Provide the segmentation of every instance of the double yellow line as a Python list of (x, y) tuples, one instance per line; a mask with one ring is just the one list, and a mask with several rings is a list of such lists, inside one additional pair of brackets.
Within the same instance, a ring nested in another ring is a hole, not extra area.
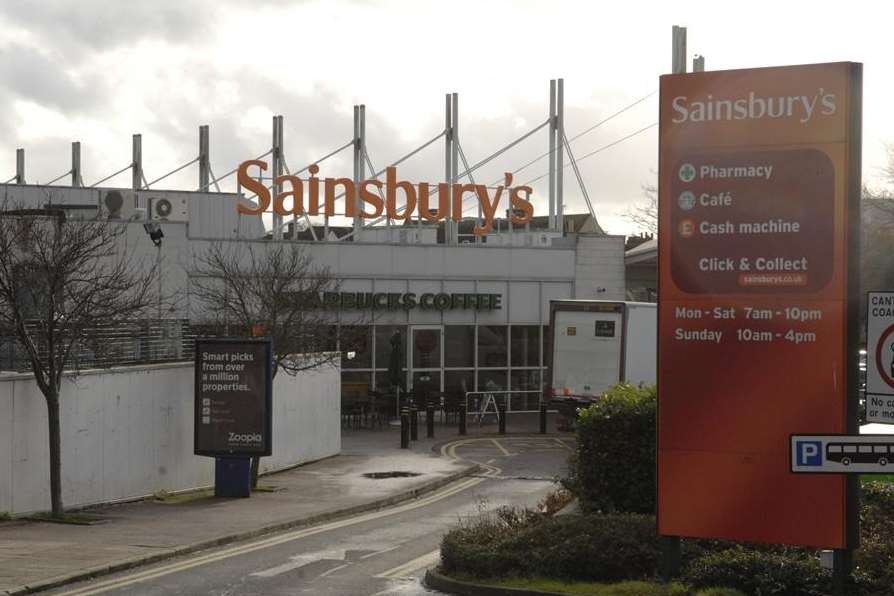
[(318, 534), (418, 509), (443, 500), (483, 482), (484, 478), (469, 478), (430, 495), (409, 503), (382, 510), (299, 530), (292, 531), (264, 539), (228, 548), (204, 555), (150, 569), (121, 578), (103, 581), (87, 586), (62, 593), (57, 596), (89, 596), (106, 592), (223, 560), (257, 551)]

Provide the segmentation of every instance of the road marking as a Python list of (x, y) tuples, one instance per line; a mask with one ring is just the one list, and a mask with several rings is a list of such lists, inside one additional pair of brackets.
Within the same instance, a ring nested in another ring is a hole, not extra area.
[(318, 578), (321, 578), (326, 577), (331, 574), (337, 571), (345, 568), (351, 565), (349, 564), (351, 563), (345, 563), (345, 564), (335, 567), (319, 575)]
[(249, 574), (254, 577), (269, 578), (277, 576), (294, 570), (314, 562), (325, 559), (334, 560), (344, 560), (346, 555), (345, 549), (335, 550), (330, 549), (301, 554), (289, 557), (290, 562), (286, 563), (267, 569)]
[(563, 441), (557, 438), (554, 438), (554, 441), (558, 443), (560, 445), (565, 449), (573, 453), (574, 451), (575, 450), (570, 447)]
[(396, 579), (408, 576), (419, 570), (433, 565), (440, 560), (440, 550), (438, 549), (414, 559), (399, 566), (395, 567), (375, 576), (377, 578)]
[(361, 560), (369, 558), (399, 549), (404, 545), (399, 543), (398, 545), (371, 553), (364, 555), (360, 557)]
[(508, 450), (504, 448), (502, 444), (495, 438), (490, 439), (496, 447), (505, 455), (503, 456), (510, 456), (511, 454)]
[(457, 455), (456, 449), (464, 445), (489, 440), (485, 438), (471, 438), (469, 439), (461, 440), (446, 444), (441, 447), (441, 452), (442, 456), (451, 458), (457, 460), (462, 460), (477, 464), (488, 471), (483, 476), (498, 476), (502, 470), (495, 466), (468, 458)]
[(483, 482), (484, 478), (471, 478), (458, 483), (433, 494), (415, 501), (388, 509), (377, 511), (316, 526), (293, 531), (256, 541), (227, 548), (222, 551), (207, 554), (138, 573), (122, 578), (108, 580), (59, 594), (58, 596), (91, 596), (174, 573), (267, 548), (325, 532), (382, 518), (424, 507), (447, 498)]

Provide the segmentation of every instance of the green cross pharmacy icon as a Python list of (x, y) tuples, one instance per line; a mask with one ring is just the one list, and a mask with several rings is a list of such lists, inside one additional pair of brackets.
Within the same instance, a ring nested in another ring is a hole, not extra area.
[(679, 177), (681, 181), (686, 182), (690, 182), (694, 179), (696, 174), (696, 170), (692, 164), (688, 163), (684, 163), (679, 170)]

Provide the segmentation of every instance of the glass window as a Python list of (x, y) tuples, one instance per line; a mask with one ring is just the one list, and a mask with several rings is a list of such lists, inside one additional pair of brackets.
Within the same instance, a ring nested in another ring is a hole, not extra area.
[(391, 361), (393, 349), (391, 341), (395, 333), (399, 334), (400, 342), (400, 363), (401, 368), (406, 368), (407, 356), (407, 350), (406, 337), (407, 331), (405, 326), (380, 325), (375, 327), (375, 365), (378, 370), (389, 369)]
[(540, 390), (541, 369), (535, 369), (521, 370), (515, 369), (511, 371), (511, 390)]
[(478, 326), (478, 367), (503, 367), (507, 365), (507, 326)]
[(343, 397), (366, 397), (370, 388), (371, 372), (344, 371), (342, 375), (341, 391)]
[(444, 391), (449, 395), (465, 395), (466, 392), (474, 390), (474, 371), (470, 370), (452, 370), (444, 372)]
[(447, 325), (445, 328), (445, 367), (451, 368), (470, 367), (475, 367), (474, 358), (474, 326), (470, 325)]
[(342, 357), (342, 369), (348, 369), (369, 368), (372, 366), (371, 359), (371, 328), (367, 326), (342, 326), (340, 329), (340, 338)]
[(550, 340), (549, 333), (549, 326), (542, 326), (542, 342), (543, 340), (542, 349), (542, 360), (543, 366), (548, 366), (548, 356), (551, 352), (551, 347), (549, 344)]
[(540, 338), (540, 326), (514, 325), (511, 329), (511, 366), (516, 367), (536, 367), (540, 366), (540, 356), (539, 351), (541, 343)]
[[(541, 370), (537, 369), (535, 370), (512, 370), (510, 377), (510, 388), (514, 391), (523, 391), (526, 393), (514, 393), (512, 396), (512, 408), (519, 410), (536, 410), (539, 406), (540, 398), (541, 400), (540, 389)], [(531, 394), (526, 392), (531, 390)]]
[(412, 331), (412, 367), (415, 369), (425, 368), (429, 369), (434, 368), (441, 368), (441, 328), (414, 328)]
[(429, 400), (434, 399), (440, 391), (440, 371), (422, 371), (414, 370), (412, 377), (412, 388), (417, 400), (417, 404), (421, 406), (425, 404)]
[(478, 391), (503, 391), (507, 389), (507, 370), (478, 370)]

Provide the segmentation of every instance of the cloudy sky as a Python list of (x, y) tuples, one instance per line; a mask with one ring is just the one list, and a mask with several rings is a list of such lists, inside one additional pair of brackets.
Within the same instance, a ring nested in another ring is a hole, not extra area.
[[(519, 0), (381, 1), (77, 0), (3, 0), (0, 4), (0, 74), (0, 182), (15, 174), (15, 148), (25, 147), (27, 182), (44, 183), (70, 169), (70, 141), (82, 141), (84, 180), (88, 185), (130, 163), (131, 133), (142, 133), (145, 177), (151, 180), (196, 157), (198, 125), (211, 124), (212, 168), (219, 175), (270, 148), (272, 114), (285, 116), (285, 152), (290, 168), (297, 169), (349, 141), (354, 103), (367, 104), (367, 149), (379, 169), (437, 134), (443, 127), (444, 93), (459, 92), (462, 148), (473, 163), (547, 119), (550, 78), (565, 78), (567, 135), (572, 136), (658, 89), (658, 76), (670, 70), (671, 25), (687, 26), (689, 54), (704, 54), (708, 70), (846, 60), (864, 62), (864, 182), (882, 188), (886, 143), (894, 143), (894, 53), (890, 45), (892, 9), (880, 2), (666, 2), (605, 3)], [(657, 164), (657, 131), (655, 127), (581, 161), (581, 170), (601, 223), (611, 233), (629, 233), (635, 229), (623, 214), (643, 198), (641, 186), (654, 181)], [(580, 157), (657, 121), (657, 93), (571, 144)], [(548, 150), (545, 129), (482, 169), (478, 180), (492, 182)], [(437, 182), (443, 175), (443, 145), (439, 142), (400, 167), (402, 178)], [(351, 155), (347, 153), (322, 165), (322, 176), (350, 175)], [(159, 186), (194, 190), (198, 175), (194, 165)], [(566, 212), (585, 209), (570, 169), (566, 174)], [(547, 171), (543, 159), (516, 175), (522, 183)], [(128, 172), (108, 184), (130, 185)], [(534, 191), (546, 192), (543, 179)], [(235, 188), (231, 177), (223, 189)]]

